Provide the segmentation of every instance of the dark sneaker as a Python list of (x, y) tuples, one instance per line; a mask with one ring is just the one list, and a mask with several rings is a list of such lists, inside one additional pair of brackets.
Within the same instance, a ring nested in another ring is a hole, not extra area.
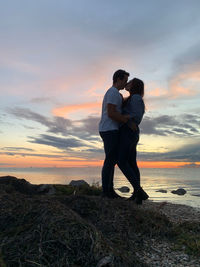
[(136, 204), (142, 204), (143, 196), (142, 192), (142, 188), (140, 188), (136, 191), (134, 191), (134, 192), (130, 198), (128, 200), (134, 201)]
[[(147, 193), (142, 189), (142, 187), (138, 190), (138, 194), (139, 194), (141, 199), (143, 200), (147, 200), (149, 197)], [(136, 200), (137, 194), (135, 190), (134, 192), (130, 198), (127, 200)]]
[(141, 205), (143, 200), (143, 195), (142, 188), (140, 188), (136, 191), (135, 196), (136, 194), (135, 199), (136, 204), (137, 204)]
[(142, 200), (146, 200), (150, 197), (149, 196), (143, 189), (142, 187), (141, 190)]

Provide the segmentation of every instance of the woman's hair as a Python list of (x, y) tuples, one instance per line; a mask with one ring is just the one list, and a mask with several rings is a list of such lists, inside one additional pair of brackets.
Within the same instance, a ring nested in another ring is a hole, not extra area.
[(137, 78), (133, 78), (135, 79), (132, 79), (131, 84), (130, 93), (131, 95), (135, 94), (139, 94), (142, 98), (144, 95), (144, 85), (143, 81)]
[[(144, 93), (144, 82), (141, 80), (137, 78), (135, 78), (130, 81), (131, 83), (131, 87), (129, 91), (130, 92), (130, 96), (123, 101), (122, 107), (125, 107), (129, 101), (132, 95), (137, 94), (139, 94), (143, 99)], [(145, 108), (145, 104), (144, 102), (144, 106)]]

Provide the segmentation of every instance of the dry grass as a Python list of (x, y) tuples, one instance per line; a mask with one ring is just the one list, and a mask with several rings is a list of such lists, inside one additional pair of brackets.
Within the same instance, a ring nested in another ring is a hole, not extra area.
[[(143, 261), (136, 256), (136, 252), (144, 249), (144, 242), (150, 242), (151, 238), (162, 240), (168, 240), (179, 245), (184, 244), (189, 253), (199, 255), (199, 234), (200, 230), (197, 226), (186, 224), (177, 226), (173, 224), (164, 216), (154, 210), (146, 210), (142, 209), (130, 201), (126, 201), (121, 199), (104, 199), (97, 195), (101, 192), (100, 188), (90, 188), (77, 190), (74, 196), (74, 187), (69, 195), (69, 188), (64, 190), (61, 186), (57, 186), (57, 190), (58, 194), (50, 196), (44, 195), (36, 195), (32, 196), (14, 192), (10, 193), (6, 191), (6, 185), (0, 187), (0, 199), (1, 203), (0, 210), (0, 266), (6, 266), (10, 267), (25, 266), (29, 267), (42, 266), (62, 267), (70, 266), (93, 267), (97, 266), (101, 259), (109, 256), (109, 264), (100, 266), (122, 267), (137, 266), (147, 266)], [(189, 241), (188, 236), (193, 239)], [(185, 243), (187, 238), (188, 243)]]

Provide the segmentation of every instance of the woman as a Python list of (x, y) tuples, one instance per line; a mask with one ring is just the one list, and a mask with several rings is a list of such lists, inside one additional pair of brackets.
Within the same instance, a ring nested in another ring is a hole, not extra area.
[(123, 108), (123, 114), (129, 114), (131, 118), (128, 122), (120, 127), (120, 134), (118, 162), (118, 166), (134, 188), (134, 192), (130, 199), (131, 200), (135, 200), (137, 204), (142, 204), (142, 200), (146, 200), (149, 197), (144, 190), (140, 187), (140, 172), (138, 167), (136, 158), (137, 154), (136, 148), (139, 140), (139, 135), (140, 131), (138, 126), (142, 120), (145, 111), (145, 107), (143, 99), (144, 93), (144, 83), (139, 79), (135, 78), (129, 81), (125, 89), (130, 92), (130, 96), (124, 101)]

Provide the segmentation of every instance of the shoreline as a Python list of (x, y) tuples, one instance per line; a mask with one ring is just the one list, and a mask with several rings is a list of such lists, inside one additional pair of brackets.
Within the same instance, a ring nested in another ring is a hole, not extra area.
[[(142, 184), (143, 188), (147, 191), (150, 196), (150, 199), (156, 202), (168, 201), (169, 203), (180, 204), (196, 207), (200, 208), (200, 204), (198, 195), (200, 195), (200, 184), (198, 170), (195, 168), (191, 169), (181, 169), (177, 170), (171, 169), (142, 169)], [(6, 171), (6, 173), (17, 177), (28, 179), (29, 182), (36, 185), (43, 183), (54, 184), (68, 184), (72, 180), (83, 179), (90, 184), (95, 183), (101, 183), (100, 176), (100, 170), (90, 168), (82, 170), (71, 168), (68, 172), (68, 168), (64, 170), (58, 168), (49, 172), (47, 171), (41, 172), (36, 171), (30, 172), (22, 171), (17, 173), (13, 172)], [(115, 180), (115, 188), (123, 186), (128, 186), (132, 190), (129, 184), (118, 169), (116, 167)], [(171, 190), (176, 190), (179, 188), (183, 188), (187, 190), (186, 195), (182, 196), (171, 194)], [(167, 191), (167, 194), (156, 192), (156, 191), (161, 189)], [(0, 176), (5, 175), (3, 172)], [(128, 197), (128, 194), (123, 196)], [(120, 193), (116, 191), (118, 194)]]
[[(198, 219), (200, 223), (200, 207), (196, 207), (184, 204), (179, 204), (168, 201), (155, 201), (151, 199), (149, 199), (145, 201), (144, 200), (142, 205), (137, 206), (145, 210), (146, 209), (154, 209), (158, 211), (156, 212), (160, 212), (167, 216), (171, 221), (175, 222), (180, 220), (182, 221), (186, 221), (190, 220), (187, 218), (189, 218), (193, 221), (198, 221)], [(48, 195), (49, 193), (53, 195), (56, 194), (57, 189), (59, 192), (58, 187), (55, 191), (56, 186), (61, 187), (66, 187), (70, 185), (68, 184), (33, 184), (29, 182), (26, 179), (22, 178), (18, 178), (13, 176), (7, 175), (9, 176), (0, 176), (0, 186), (1, 184), (1, 178), (7, 177), (11, 177), (15, 179), (17, 179), (17, 181), (25, 181), (25, 185), (28, 186), (25, 189), (29, 187), (29, 186), (35, 188), (42, 188), (38, 191), (42, 192), (42, 190)], [(123, 201), (127, 201), (129, 196), (128, 197), (118, 190), (115, 189), (116, 193), (121, 197), (122, 197)], [(48, 190), (52, 190), (53, 187), (54, 192), (48, 192)], [(70, 195), (70, 191), (65, 193), (67, 193), (67, 195)], [(98, 184), (98, 190), (100, 190), (101, 192), (101, 190)], [(91, 183), (89, 186), (92, 187)], [(95, 189), (96, 185), (94, 185)], [(183, 196), (179, 196), (180, 198)]]
[(160, 202), (155, 202), (151, 200), (147, 200), (141, 207), (142, 208), (145, 210), (146, 209), (153, 209), (160, 213), (165, 215), (169, 220), (175, 223), (186, 222), (200, 222), (200, 208), (187, 205), (171, 203), (166, 201)]

